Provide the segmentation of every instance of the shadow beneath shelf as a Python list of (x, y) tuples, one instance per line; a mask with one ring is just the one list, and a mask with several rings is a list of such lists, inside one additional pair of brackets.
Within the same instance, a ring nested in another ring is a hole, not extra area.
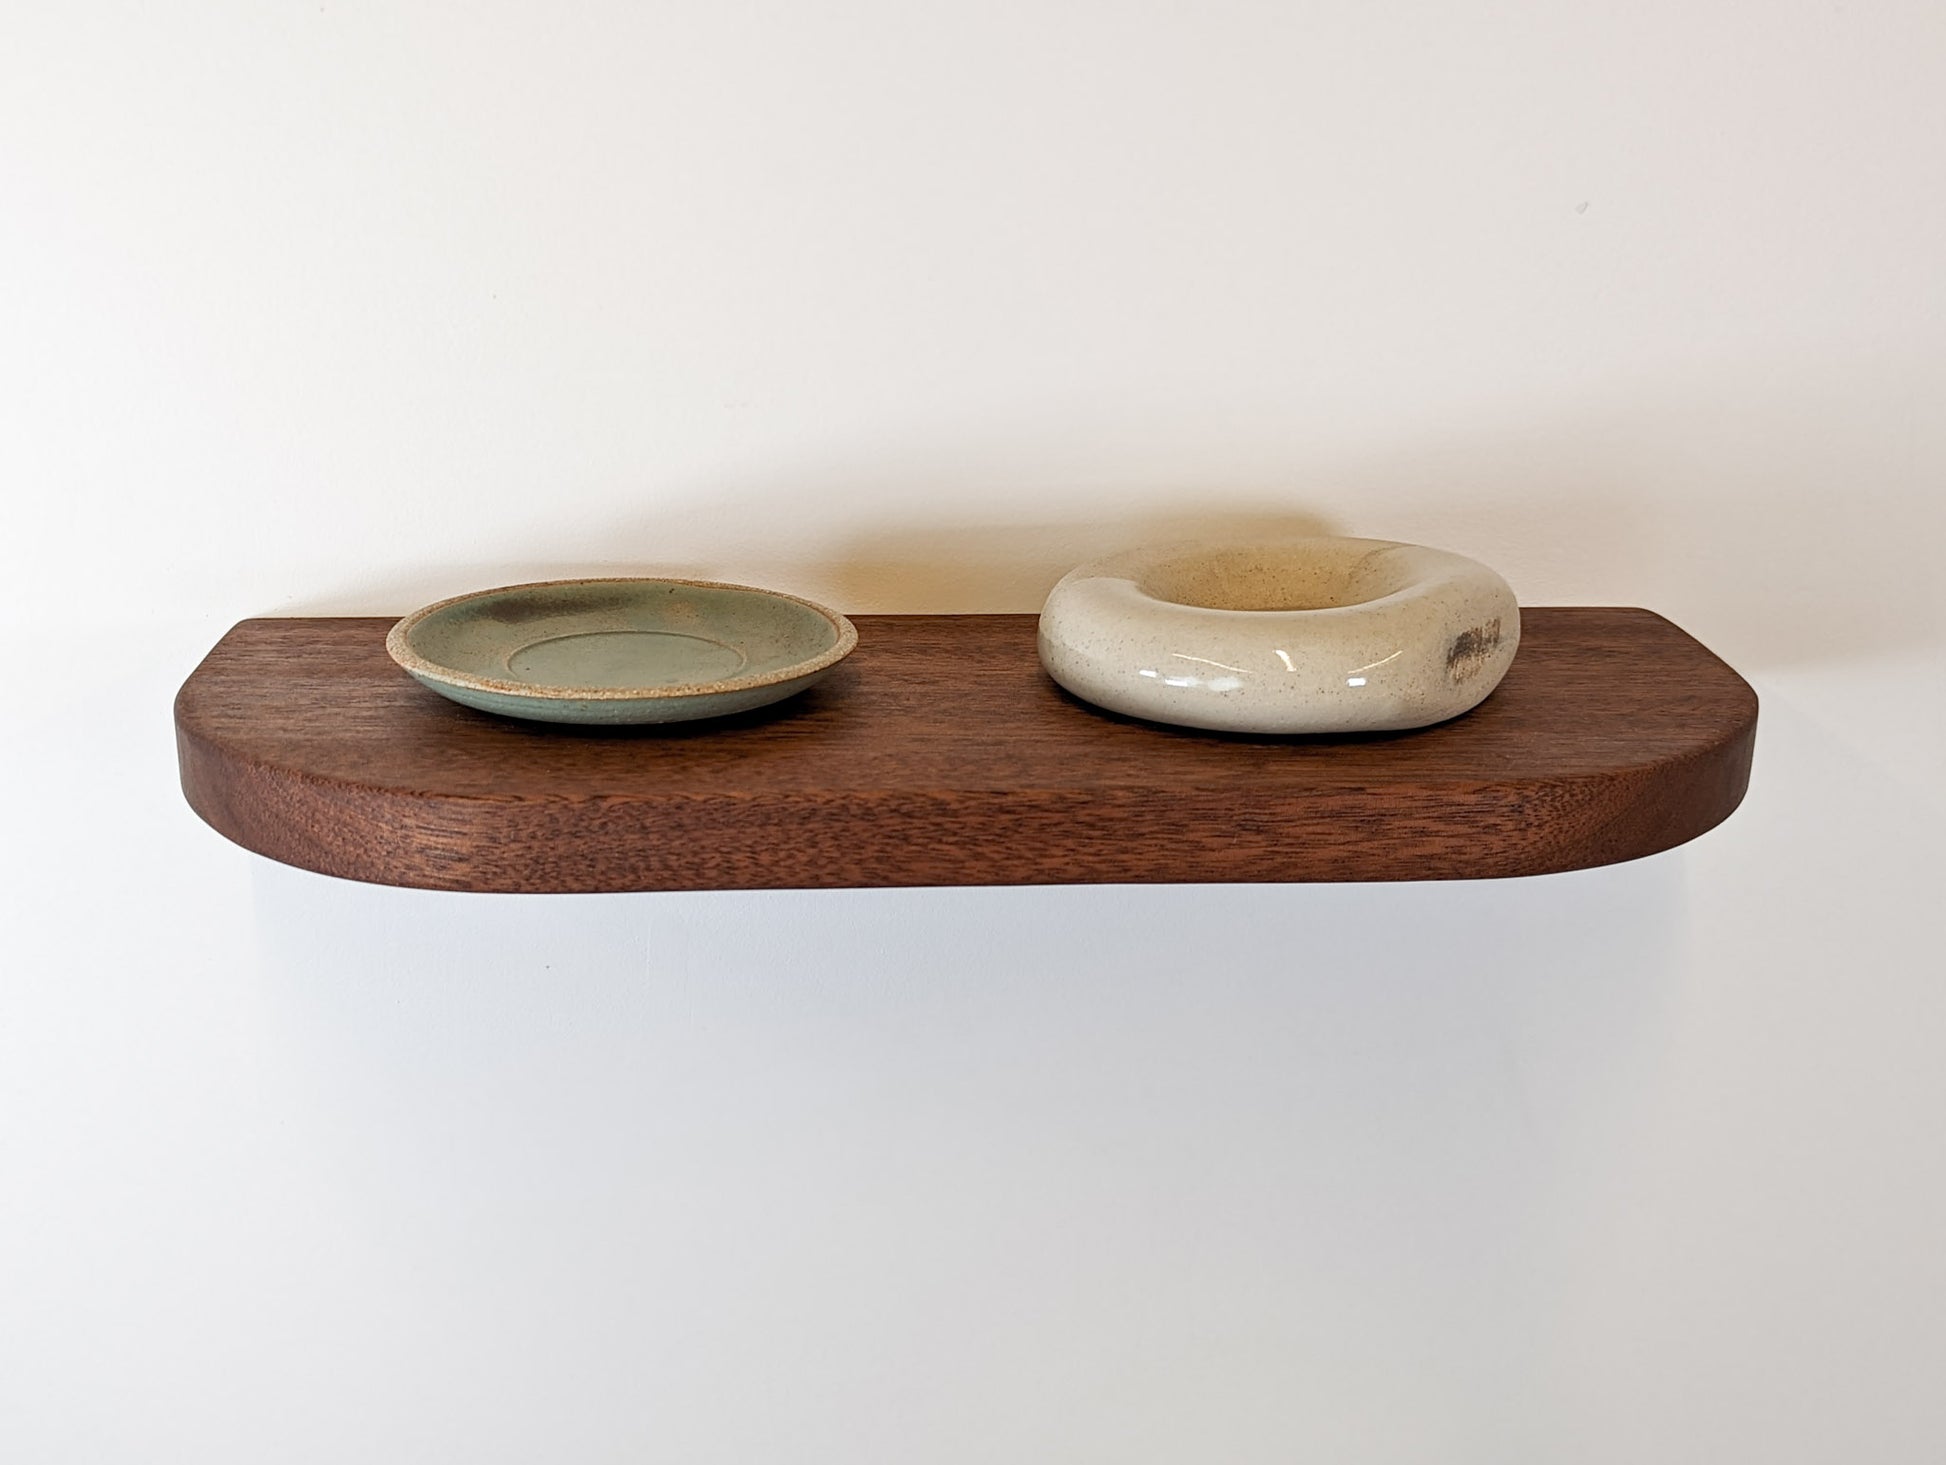
[[(532, 897), (439, 895), (340, 882), (254, 861), (262, 998), (294, 1145), (346, 1218), (402, 1257), (434, 1256), (454, 1287), (492, 1284), (500, 1306), (556, 1306), (563, 1265), (655, 1305), (628, 1308), (627, 1346), (683, 1369), (736, 1283), (738, 1329), (757, 1337), (811, 1315), (905, 1320), (936, 1351), (978, 1334), (1048, 1367), (1084, 1338), (1018, 1327), (1052, 1296), (1097, 1341), (1102, 1327), (1160, 1349), (1216, 1329), (1255, 1339), (1243, 1355), (1276, 1372), (1409, 1335), (1436, 1352), (1450, 1386), (1514, 1397), (1557, 1368), (1558, 1258), (1594, 1228), (1663, 1084), (1673, 1038), (1684, 912), (1682, 852), (1626, 865), (1535, 879), (1411, 885), (1086, 887)], [(507, 1269), (504, 1258), (572, 1241), (547, 1267)], [(922, 1321), (941, 1290), (954, 1299), (950, 1331)], [(573, 1339), (592, 1368), (617, 1342)]]

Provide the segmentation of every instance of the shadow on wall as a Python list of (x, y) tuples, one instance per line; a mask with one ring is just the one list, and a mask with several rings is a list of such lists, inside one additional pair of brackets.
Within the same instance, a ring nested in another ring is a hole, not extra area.
[(769, 558), (763, 550), (726, 559), (709, 552), (680, 555), (659, 550), (664, 544), (707, 544), (724, 508), (692, 505), (604, 532), (604, 544), (644, 546), (643, 554), (593, 560), (561, 558), (486, 561), (401, 575), (352, 595), (320, 597), (286, 606), (278, 613), (296, 615), (391, 614), (468, 590), (518, 581), (609, 575), (667, 575), (768, 585), (823, 599), (851, 613), (960, 613), (1037, 611), (1055, 582), (1078, 563), (1124, 548), (1173, 540), (1285, 537), (1350, 532), (1317, 515), (1274, 502), (1243, 501), (1186, 513), (1136, 509), (1123, 516), (1080, 516), (1012, 523), (915, 524), (845, 537), (836, 545), (794, 558)]
[[(487, 1364), (515, 1378), (619, 1377), (662, 1439), (761, 1454), (717, 1433), (749, 1414), (699, 1405), (732, 1389), (761, 1396), (772, 1419), (861, 1418), (889, 1389), (924, 1417), (958, 1418), (966, 1394), (1008, 1399), (1043, 1437), (1076, 1412), (1162, 1410), (1156, 1429), (1221, 1439), (1239, 1418), (1296, 1430), (1320, 1446), (1380, 1426), (1400, 1398), (1456, 1436), (1476, 1410), (1511, 1419), (1560, 1364), (1563, 1267), (1668, 1060), (1683, 892), (1681, 855), (1539, 880), (1380, 886), (1098, 887), (533, 898), (443, 895), (355, 886), (260, 862), (253, 865), (270, 1037), (290, 1132), (343, 1234), (366, 1238), (392, 1313), (424, 1309), (446, 1339), (494, 1339)], [(1295, 1409), (1291, 1379), (1324, 1381)]]
[[(507, 547), (430, 568), (411, 562), (286, 607), (286, 614), (389, 613), (486, 585), (579, 575), (659, 573), (772, 584), (861, 612), (1034, 611), (1065, 569), (1123, 547), (1172, 539), (1334, 532), (1428, 543), (1477, 557), (1506, 574), (1525, 604), (1641, 604), (1669, 615), (1747, 671), (1839, 661), (1940, 643), (1946, 616), (1932, 588), (1933, 546), (1946, 514), (1913, 444), (1927, 370), (1912, 373), (1909, 393), (1865, 394), (1831, 362), (1814, 382), (1784, 381), (1774, 364), (1696, 382), (1689, 393), (1552, 417), (1401, 433), (1354, 455), (1303, 441), (1304, 419), (1118, 425), (1111, 434), (1078, 421), (1064, 435), (1036, 419), (951, 441), (890, 438), (662, 490), (616, 487), (606, 498), (667, 499), (655, 512), (592, 523), (533, 508), (474, 543)], [(1857, 380), (1885, 380), (1883, 362)], [(1109, 444), (1081, 456), (1077, 440)]]
[(1137, 513), (1120, 520), (1082, 519), (1014, 525), (968, 525), (892, 530), (854, 537), (824, 570), (845, 603), (891, 605), (914, 612), (965, 612), (996, 609), (1037, 611), (1057, 580), (1076, 565), (1128, 547), (1191, 540), (1255, 540), (1342, 533), (1321, 515), (1235, 505), (1197, 513)]

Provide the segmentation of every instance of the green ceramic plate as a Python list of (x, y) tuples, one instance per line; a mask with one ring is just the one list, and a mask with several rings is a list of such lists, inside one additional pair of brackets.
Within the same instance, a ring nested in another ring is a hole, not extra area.
[(811, 686), (856, 646), (856, 631), (846, 617), (797, 597), (745, 586), (676, 579), (589, 579), (519, 585), (469, 594), (426, 607), (402, 619), (388, 634), (387, 651), (421, 685), (466, 706), (513, 717), (561, 723), (616, 724), (672, 722), (725, 715), (779, 701)]

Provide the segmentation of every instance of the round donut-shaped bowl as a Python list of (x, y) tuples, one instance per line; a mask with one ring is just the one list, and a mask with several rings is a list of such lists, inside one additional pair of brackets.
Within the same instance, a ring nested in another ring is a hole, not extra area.
[(1103, 708), (1152, 721), (1212, 730), (1280, 734), (1322, 734), (1411, 729), (1444, 721), (1474, 708), (1495, 689), (1513, 660), (1519, 641), (1519, 607), (1509, 584), (1490, 568), (1455, 553), (1389, 541), (1328, 537), (1245, 545), (1181, 544), (1128, 551), (1075, 569), (1054, 586), (1039, 620), (1039, 655), (1050, 676), (1071, 693)]

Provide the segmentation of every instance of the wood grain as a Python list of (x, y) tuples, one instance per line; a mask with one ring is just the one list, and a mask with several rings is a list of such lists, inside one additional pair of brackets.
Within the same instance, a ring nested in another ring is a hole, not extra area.
[(196, 812), (233, 841), (278, 861), (350, 879), (434, 889), (527, 892), (1125, 882), (1414, 880), (1532, 875), (1634, 859), (1696, 838), (1735, 810), (1748, 781), (1758, 704), (1746, 682), (1697, 642), (1661, 617), (1637, 608), (1526, 608), (1521, 649), (1503, 685), (1477, 710), (1433, 729), (1345, 738), (1248, 737), (1164, 728), (1101, 712), (1066, 695), (1038, 667), (1033, 615), (856, 616), (860, 648), (816, 689), (773, 708), (720, 721), (600, 732), (521, 723), (463, 709), (415, 685), (384, 653), (385, 618), (246, 620), (225, 636), (183, 686), (175, 707), (182, 786)]

